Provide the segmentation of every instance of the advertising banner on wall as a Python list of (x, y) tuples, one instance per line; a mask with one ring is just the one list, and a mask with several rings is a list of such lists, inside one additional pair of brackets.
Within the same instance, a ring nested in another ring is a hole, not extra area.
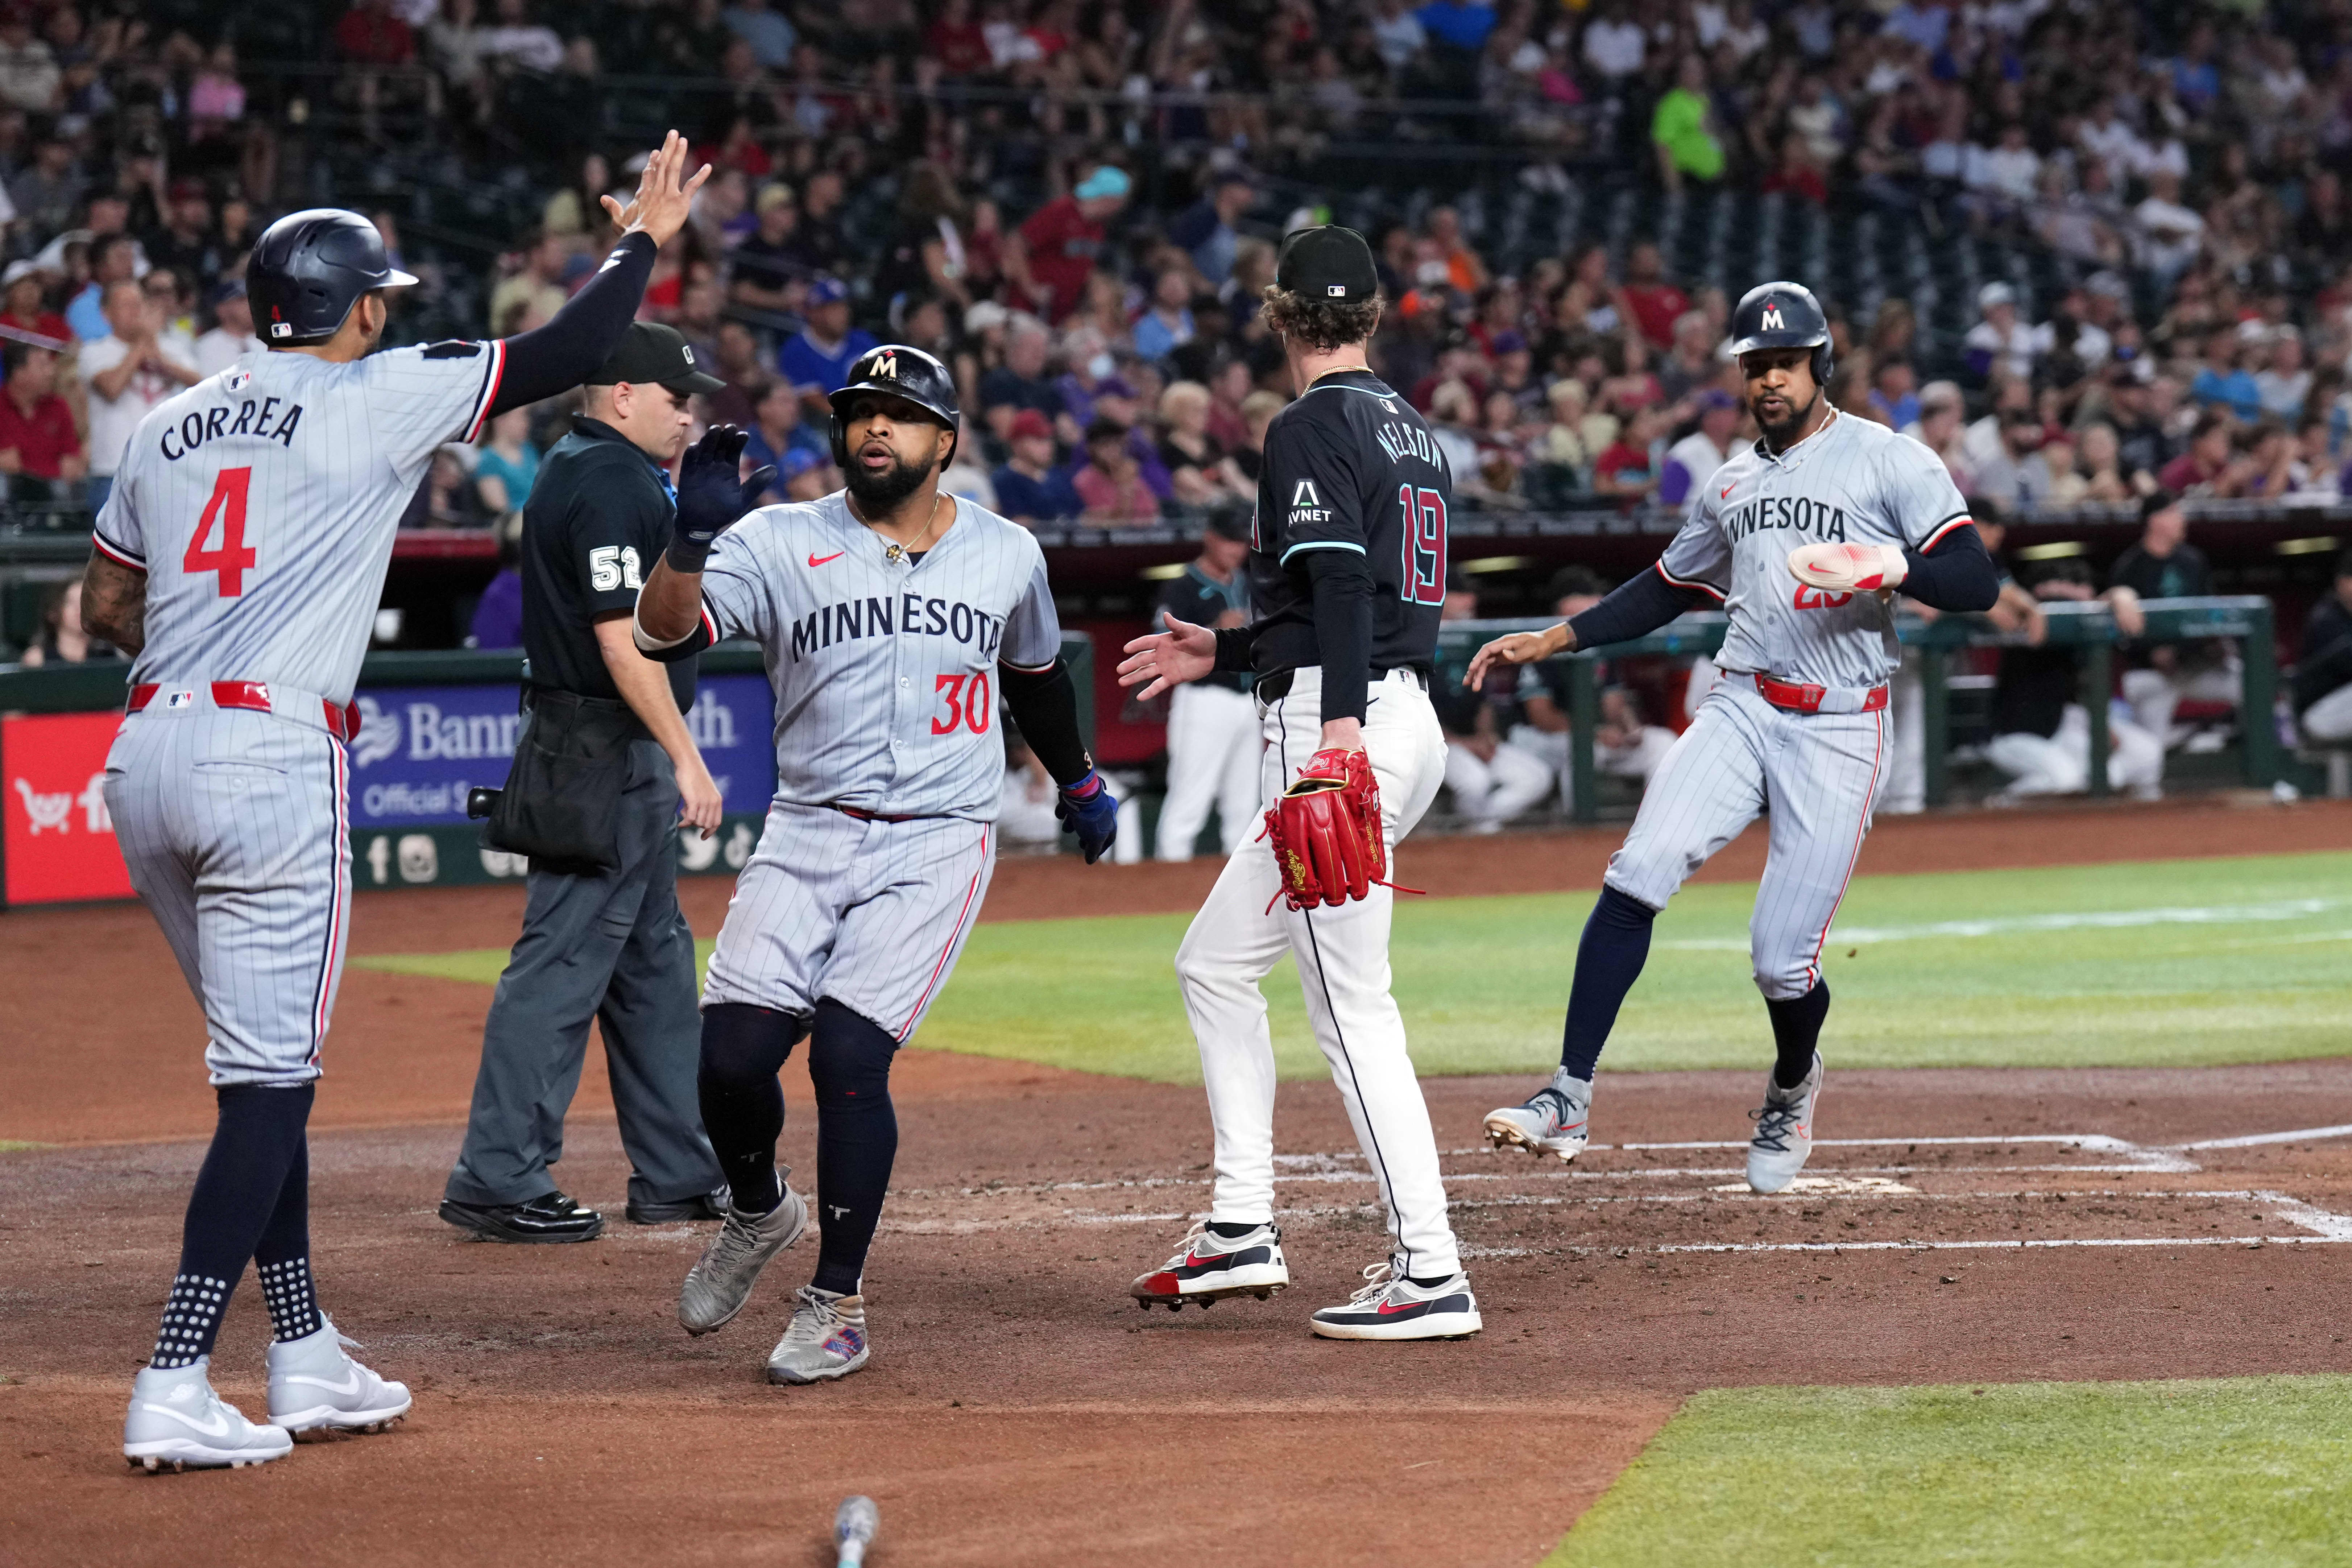
[(122, 717), (118, 710), (34, 716), (12, 715), (0, 720), (0, 788), (5, 788), (5, 900), (8, 905), (130, 897), (131, 889), (102, 792), (106, 756)]

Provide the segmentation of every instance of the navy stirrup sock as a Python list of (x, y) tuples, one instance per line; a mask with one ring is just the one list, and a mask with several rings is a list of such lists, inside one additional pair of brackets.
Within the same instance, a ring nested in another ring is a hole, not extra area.
[(1571, 1077), (1589, 1081), (1594, 1075), (1599, 1056), (1614, 1024), (1623, 1000), (1644, 966), (1656, 911), (1612, 886), (1604, 888), (1585, 927), (1580, 944), (1565, 1022), (1562, 1064)]
[(1824, 978), (1801, 997), (1783, 1000), (1765, 999), (1775, 1036), (1777, 1058), (1772, 1081), (1781, 1089), (1794, 1089), (1811, 1069), (1820, 1033), (1830, 1004), (1830, 994)]

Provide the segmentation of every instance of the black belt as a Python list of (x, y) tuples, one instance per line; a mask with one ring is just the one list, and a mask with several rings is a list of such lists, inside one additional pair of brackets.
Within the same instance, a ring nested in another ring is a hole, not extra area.
[(593, 697), (560, 689), (526, 683), (520, 691), (523, 710), (545, 712), (550, 722), (567, 728), (583, 725), (631, 740), (651, 740), (652, 732), (624, 700)]
[[(1286, 668), (1267, 673), (1256, 679), (1253, 689), (1259, 701), (1268, 705), (1280, 700), (1289, 693), (1294, 682), (1295, 669)], [(1420, 664), (1396, 667), (1372, 667), (1368, 672), (1368, 685), (1380, 683), (1400, 669), (1412, 675), (1424, 691), (1430, 683), (1428, 668)]]

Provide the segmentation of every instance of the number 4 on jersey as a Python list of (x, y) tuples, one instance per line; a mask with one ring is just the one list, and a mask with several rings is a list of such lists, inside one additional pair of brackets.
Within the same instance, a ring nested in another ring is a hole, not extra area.
[[(257, 564), (257, 552), (246, 544), (245, 536), (251, 468), (246, 467), (222, 469), (182, 561), (182, 569), (186, 574), (216, 573), (218, 596), (234, 597), (241, 595), (243, 574)], [(218, 549), (206, 548), (217, 519), (221, 530)]]

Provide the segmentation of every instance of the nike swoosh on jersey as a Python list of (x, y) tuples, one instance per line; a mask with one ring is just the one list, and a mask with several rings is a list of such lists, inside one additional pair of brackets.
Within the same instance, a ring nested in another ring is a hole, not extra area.
[(158, 1404), (144, 1402), (142, 1408), (179, 1420), (198, 1433), (215, 1437), (226, 1436), (230, 1431), (226, 1414), (216, 1414), (208, 1422), (199, 1421), (184, 1413)]
[(838, 558), (846, 552), (836, 552), (831, 554), (820, 557), (813, 552), (807, 557), (807, 564), (812, 567), (819, 567)]

